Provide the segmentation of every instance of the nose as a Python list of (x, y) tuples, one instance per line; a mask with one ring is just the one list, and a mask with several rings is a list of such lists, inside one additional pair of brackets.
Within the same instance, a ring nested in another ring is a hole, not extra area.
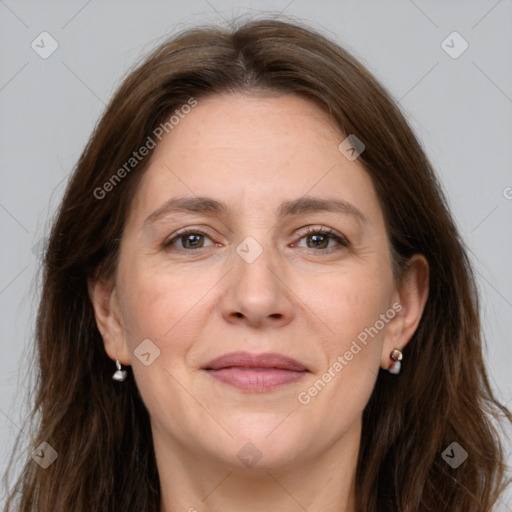
[(234, 267), (228, 276), (228, 289), (222, 299), (222, 313), (226, 321), (233, 323), (245, 324), (254, 327), (262, 327), (266, 326), (281, 327), (290, 322), (293, 316), (295, 295), (287, 282), (287, 274), (285, 266), (278, 261), (278, 256), (269, 249), (263, 249), (260, 255), (252, 261), (236, 254), (234, 258)]

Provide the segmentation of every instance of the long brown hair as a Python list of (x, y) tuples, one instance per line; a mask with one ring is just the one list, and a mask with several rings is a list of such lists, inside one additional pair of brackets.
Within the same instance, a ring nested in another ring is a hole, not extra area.
[[(404, 351), (405, 364), (399, 378), (381, 370), (363, 417), (363, 429), (357, 471), (357, 509), (361, 512), (483, 512), (491, 509), (505, 483), (505, 463), (498, 422), (512, 417), (492, 393), (484, 363), (475, 279), (465, 249), (432, 168), (422, 148), (392, 98), (359, 62), (343, 49), (306, 26), (277, 19), (249, 21), (227, 29), (209, 26), (185, 31), (159, 47), (125, 79), (102, 116), (71, 177), (52, 228), (44, 260), (41, 295), (35, 335), (39, 373), (32, 417), (37, 429), (22, 472), (8, 496), (6, 510), (53, 512), (62, 510), (106, 512), (139, 510), (158, 512), (160, 504), (160, 489), (148, 415), (131, 372), (122, 387), (112, 382), (113, 363), (104, 350), (87, 290), (87, 280), (95, 276), (110, 277), (114, 274), (124, 223), (137, 185), (148, 163), (149, 155), (108, 187), (104, 186), (171, 114), (194, 98), (199, 101), (207, 95), (238, 91), (296, 94), (314, 101), (329, 114), (345, 134), (354, 134), (366, 145), (360, 159), (373, 181), (383, 211), (394, 256), (394, 267), (398, 277), (412, 254), (423, 253), (430, 264), (430, 293), (419, 327)], [(43, 441), (58, 451), (58, 458), (45, 470), (28, 456)], [(454, 441), (470, 455), (456, 470), (446, 463), (441, 454)]]

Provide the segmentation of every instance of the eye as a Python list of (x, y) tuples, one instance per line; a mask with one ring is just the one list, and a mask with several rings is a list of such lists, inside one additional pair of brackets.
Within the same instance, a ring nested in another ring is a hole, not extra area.
[[(345, 247), (349, 247), (350, 243), (347, 238), (335, 231), (329, 228), (325, 228), (311, 227), (301, 235), (301, 240), (306, 239), (307, 249), (318, 250), (323, 250), (320, 252), (330, 252), (337, 247), (329, 247), (329, 242), (335, 242), (338, 246)], [(192, 229), (188, 229), (177, 233), (173, 237), (162, 244), (163, 248), (168, 248), (173, 247), (179, 251), (186, 251), (199, 250), (213, 245), (205, 246), (204, 243), (205, 238), (210, 239), (208, 235), (200, 230)], [(292, 244), (292, 246), (299, 246), (298, 244)], [(177, 241), (181, 246), (176, 246)]]
[(324, 250), (323, 252), (331, 252), (331, 249), (337, 249), (334, 247), (329, 247), (329, 243), (332, 241), (343, 247), (349, 247), (350, 243), (346, 237), (329, 228), (320, 228), (312, 227), (302, 234), (301, 239), (306, 239), (307, 248), (315, 250)]
[(177, 247), (178, 250), (187, 250), (202, 249), (208, 246), (204, 246), (204, 237), (209, 238), (208, 235), (201, 231), (189, 229), (178, 233), (172, 238), (164, 242), (163, 245), (164, 249), (174, 245), (177, 241), (181, 242), (182, 247)]

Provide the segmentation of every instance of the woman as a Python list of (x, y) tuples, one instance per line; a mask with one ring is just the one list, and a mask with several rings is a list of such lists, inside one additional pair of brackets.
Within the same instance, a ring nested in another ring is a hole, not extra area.
[(396, 105), (374, 78), (347, 52), (307, 27), (276, 20), (248, 22), (230, 31), (212, 27), (188, 30), (159, 47), (125, 79), (100, 121), (73, 174), (54, 223), (45, 258), (43, 290), (36, 324), (40, 377), (35, 409), (40, 415), (32, 453), (8, 501), (7, 510), (141, 511), (292, 510), (352, 512), (489, 511), (504, 486), (504, 455), (494, 420), (512, 415), (494, 397), (483, 362), (475, 280), (461, 240), (428, 159)]

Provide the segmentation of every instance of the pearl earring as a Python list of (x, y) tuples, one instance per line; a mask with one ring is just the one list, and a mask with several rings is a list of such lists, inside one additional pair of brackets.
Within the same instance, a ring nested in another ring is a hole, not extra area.
[(122, 370), (122, 367), (119, 361), (116, 358), (116, 363), (117, 371), (113, 374), (112, 379), (121, 382), (125, 380), (127, 375), (127, 371), (126, 370)]
[(388, 369), (389, 372), (396, 375), (400, 373), (401, 367), (401, 363), (403, 356), (403, 355), (402, 351), (398, 349), (394, 349), (390, 355), (392, 362), (389, 368)]

